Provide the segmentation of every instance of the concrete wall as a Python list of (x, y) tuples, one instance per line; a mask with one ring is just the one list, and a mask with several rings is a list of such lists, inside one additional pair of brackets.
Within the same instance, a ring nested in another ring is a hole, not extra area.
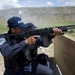
[(54, 40), (54, 56), (57, 63), (62, 73), (62, 75), (75, 75), (75, 38), (68, 35), (63, 35), (65, 36), (56, 36)]

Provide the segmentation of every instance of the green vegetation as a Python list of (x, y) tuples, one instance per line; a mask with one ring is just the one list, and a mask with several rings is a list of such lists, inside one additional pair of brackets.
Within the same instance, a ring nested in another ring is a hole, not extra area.
[(0, 24), (0, 33), (6, 33), (7, 32), (7, 28), (5, 24), (1, 23)]
[[(23, 21), (23, 22), (28, 23), (26, 22), (31, 22), (35, 25), (40, 28), (49, 27), (61, 26), (64, 25), (62, 26), (66, 25), (70, 25), (75, 24), (75, 7), (39, 7), (41, 8), (37, 7), (28, 7), (24, 8), (17, 8), (5, 10), (1, 10), (0, 13), (0, 33), (4, 33), (7, 32), (8, 27), (7, 29), (6, 25), (7, 27), (7, 23), (6, 23), (9, 18), (13, 16), (21, 16), (21, 17)], [(19, 15), (19, 11), (22, 11), (24, 13), (21, 15)], [(73, 36), (74, 35), (75, 37), (75, 34), (70, 34)]]

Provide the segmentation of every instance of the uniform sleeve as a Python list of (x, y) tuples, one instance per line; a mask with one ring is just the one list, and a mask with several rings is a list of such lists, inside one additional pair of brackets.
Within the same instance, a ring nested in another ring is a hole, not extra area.
[(21, 50), (23, 49), (21, 48), (24, 48), (28, 45), (23, 41), (17, 44), (10, 46), (7, 42), (6, 40), (4, 43), (3, 41), (0, 45), (0, 50), (2, 54), (5, 58), (8, 58), (13, 56), (19, 52)]

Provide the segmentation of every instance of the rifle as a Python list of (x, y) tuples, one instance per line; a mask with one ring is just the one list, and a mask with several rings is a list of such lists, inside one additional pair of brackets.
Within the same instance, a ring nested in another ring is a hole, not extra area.
[[(53, 30), (51, 30), (55, 27), (50, 27), (52, 28), (44, 28), (31, 30), (24, 30), (26, 31), (22, 34), (10, 34), (6, 35), (5, 33), (6, 37), (5, 35), (6, 38), (10, 36), (14, 36), (18, 37), (19, 36), (28, 38), (29, 37), (35, 35), (40, 35), (43, 41), (44, 46), (47, 46), (49, 43), (47, 36), (51, 33), (53, 33)], [(61, 29), (63, 32), (64, 33), (65, 32), (69, 32), (67, 31), (72, 32), (68, 30), (71, 29), (75, 29), (75, 25), (70, 25), (68, 26), (58, 26), (57, 28)], [(4, 35), (4, 34), (3, 33), (3, 35)]]

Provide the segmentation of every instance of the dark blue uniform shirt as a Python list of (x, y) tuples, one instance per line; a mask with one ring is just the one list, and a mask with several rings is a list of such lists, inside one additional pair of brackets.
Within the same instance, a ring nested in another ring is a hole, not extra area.
[[(6, 70), (7, 69), (15, 69), (21, 67), (25, 65), (26, 61), (28, 61), (26, 57), (28, 56), (24, 55), (28, 53), (27, 50), (31, 51), (29, 52), (31, 56), (29, 57), (34, 58), (37, 54), (37, 47), (42, 46), (43, 46), (42, 40), (39, 38), (37, 39), (37, 43), (35, 45), (31, 45), (29, 46), (25, 43), (23, 37), (20, 41), (20, 38), (17, 42), (17, 40), (13, 40), (15, 39), (12, 37), (7, 38), (9, 39), (5, 38), (5, 35), (0, 35), (0, 50), (4, 58), (4, 62)], [(51, 39), (53, 38), (49, 38), (50, 44), (52, 42)], [(36, 51), (35, 52), (35, 50), (36, 50)]]

